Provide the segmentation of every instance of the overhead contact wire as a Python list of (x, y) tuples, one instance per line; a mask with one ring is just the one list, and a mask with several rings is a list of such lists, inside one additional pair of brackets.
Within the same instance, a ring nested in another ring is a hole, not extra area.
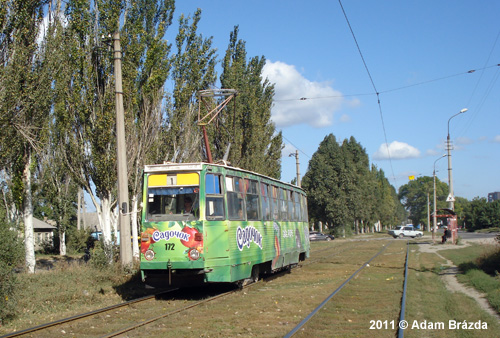
[(355, 43), (363, 63), (377, 97), (377, 99), (382, 126), (386, 147), (392, 174), (393, 181), (397, 181), (396, 180), (392, 163), (392, 159), (390, 153), (386, 130), (383, 116), (381, 104), (380, 99), (380, 94), (377, 89), (374, 82), (366, 62), (363, 55), (352, 28), (346, 13), (343, 7), (341, 0), (338, 0), (343, 13), (350, 30)]

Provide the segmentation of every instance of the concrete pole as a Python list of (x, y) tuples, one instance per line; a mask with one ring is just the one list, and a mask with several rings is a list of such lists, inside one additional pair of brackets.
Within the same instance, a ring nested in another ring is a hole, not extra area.
[(299, 154), (297, 149), (295, 153), (293, 153), (289, 154), (289, 158), (290, 157), (294, 156), (296, 159), (296, 185), (299, 187), (301, 187), (300, 174), (299, 157)]
[(434, 193), (433, 198), (433, 204), (434, 208), (433, 217), (433, 226), (432, 233), (433, 245), (435, 242), (435, 236), (437, 223), (437, 219), (436, 212), (437, 212), (436, 207), (436, 179), (435, 170), (434, 170), (433, 174), (434, 186), (434, 190), (433, 188)]
[(429, 200), (429, 194), (427, 191), (427, 231), (430, 231), (430, 208), (429, 203), (430, 205)]
[(447, 140), (447, 146), (448, 166), (448, 176), (449, 190), (449, 194), (448, 198), (450, 199), (448, 203), (450, 205), (448, 206), (450, 210), (454, 210), (454, 203), (453, 198), (454, 194), (453, 187), (452, 170), (451, 151), (450, 136), (448, 133)]
[(464, 113), (469, 109), (465, 108), (458, 113), (449, 118), (448, 123), (447, 145), (448, 167), (448, 171), (449, 193), (449, 208), (450, 210), (454, 210), (454, 198), (453, 183), (452, 172), (451, 151), (451, 145), (449, 129), (450, 122), (452, 118), (460, 114)]
[(128, 191), (127, 162), (126, 153), (125, 134), (122, 83), (121, 58), (121, 53), (120, 36), (119, 32), (115, 32), (113, 36), (114, 48), (114, 61), (115, 81), (116, 103), (116, 126), (117, 148), (117, 163), (118, 185), (118, 204), (119, 214), (118, 218), (120, 233), (120, 260), (123, 267), (132, 267), (132, 259), (131, 236)]
[(436, 162), (446, 156), (446, 153), (439, 158), (434, 161), (433, 180), (433, 190), (434, 194), (433, 199), (434, 208), (433, 217), (433, 225), (432, 234), (433, 244), (435, 241), (435, 235), (437, 223), (437, 219), (436, 200), (436, 172), (435, 168)]
[(296, 168), (297, 186), (300, 187), (301, 187), (300, 174), (299, 158), (299, 154), (297, 149), (295, 154), (296, 160)]

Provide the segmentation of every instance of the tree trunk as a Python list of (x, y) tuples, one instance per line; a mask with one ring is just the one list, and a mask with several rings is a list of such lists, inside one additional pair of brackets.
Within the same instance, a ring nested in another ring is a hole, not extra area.
[(77, 207), (77, 230), (80, 230), (81, 228), (81, 208), (82, 192), (82, 188), (78, 188)]
[(34, 273), (36, 263), (34, 245), (34, 237), (33, 214), (32, 198), (31, 185), (31, 153), (32, 152), (28, 151), (27, 159), (25, 165), (23, 173), (24, 194), (23, 213), (23, 218), (25, 230), (25, 262), (28, 273)]
[(140, 256), (139, 255), (139, 250), (138, 239), (139, 241), (138, 232), (138, 200), (138, 196), (134, 194), (131, 201), (132, 206), (131, 215), (131, 219), (132, 243), (132, 249), (133, 259), (138, 260), (139, 260)]
[(66, 254), (66, 249), (65, 236), (65, 232), (64, 230), (60, 230), (59, 232), (60, 242), (60, 256), (65, 256)]
[(104, 244), (108, 245), (112, 243), (111, 230), (111, 200), (109, 196), (100, 199), (100, 205), (96, 206), (96, 210), (98, 214), (99, 222), (101, 227), (103, 239)]

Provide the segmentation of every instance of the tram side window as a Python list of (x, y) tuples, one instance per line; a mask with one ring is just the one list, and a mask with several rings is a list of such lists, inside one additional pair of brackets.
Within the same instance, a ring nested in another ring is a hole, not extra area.
[(272, 210), (273, 220), (277, 220), (276, 221), (280, 220), (279, 213), (279, 209), (278, 192), (278, 188), (274, 186), (271, 186)]
[(207, 174), (205, 179), (206, 211), (206, 220), (213, 220), (215, 219), (220, 220), (225, 218), (224, 208), (224, 204), (222, 184), (222, 176), (213, 174)]
[(286, 194), (286, 190), (284, 190), (280, 188), (279, 191), (279, 195), (280, 201), (279, 199), (280, 213), (280, 220), (283, 221), (287, 221), (288, 219), (288, 212)]
[(259, 206), (258, 183), (257, 181), (251, 180), (247, 181), (248, 187), (246, 194), (246, 211), (248, 220), (259, 220), (260, 218)]
[(293, 197), (294, 193), (291, 191), (286, 190), (286, 195), (288, 199), (288, 219), (291, 221), (296, 221), (297, 219), (295, 217), (294, 202)]
[(308, 213), (307, 204), (307, 200), (306, 196), (302, 195), (301, 196), (300, 202), (301, 202), (302, 220), (304, 222), (308, 222)]
[(298, 193), (293, 193), (294, 201), (294, 220), (298, 221), (302, 221), (301, 209), (300, 202), (301, 195)]
[(228, 218), (232, 220), (245, 220), (244, 208), (243, 187), (243, 183), (241, 179), (236, 177), (226, 177), (227, 201), (228, 214)]
[(261, 183), (261, 207), (263, 215), (263, 219), (266, 220), (272, 220), (271, 205), (271, 203), (269, 195), (269, 189), (267, 184)]

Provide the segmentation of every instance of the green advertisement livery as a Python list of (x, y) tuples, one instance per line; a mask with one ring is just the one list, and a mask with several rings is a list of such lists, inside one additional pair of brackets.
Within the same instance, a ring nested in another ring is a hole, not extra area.
[(225, 165), (201, 163), (178, 164), (174, 163), (145, 166), (141, 239), (141, 267), (142, 279), (148, 286), (159, 287), (173, 285), (184, 286), (218, 282), (243, 284), (250, 281), (255, 281), (262, 275), (288, 268), (309, 257), (309, 241), (306, 196), (300, 188), (256, 173)]

